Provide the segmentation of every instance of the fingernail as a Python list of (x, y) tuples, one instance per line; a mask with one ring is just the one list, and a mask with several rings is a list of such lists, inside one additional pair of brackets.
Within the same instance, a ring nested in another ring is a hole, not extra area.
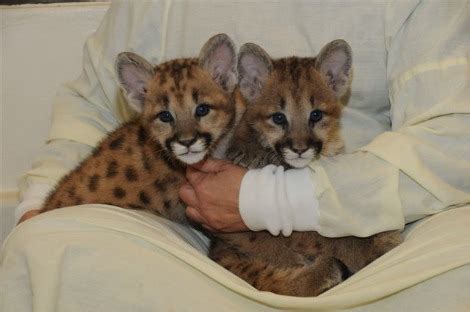
[(191, 185), (187, 183), (185, 183), (181, 185), (181, 188), (191, 188)]

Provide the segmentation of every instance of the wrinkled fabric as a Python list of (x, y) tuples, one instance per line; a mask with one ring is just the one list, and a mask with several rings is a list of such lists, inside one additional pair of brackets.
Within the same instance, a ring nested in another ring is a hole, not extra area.
[(311, 172), (309, 168), (285, 170), (283, 166), (268, 165), (261, 169), (249, 170), (244, 176), (240, 185), (239, 206), (239, 211), (243, 221), (250, 230), (255, 231), (267, 230), (273, 235), (277, 236), (281, 233), (285, 236), (290, 236), (293, 231), (313, 231), (318, 230), (318, 201), (313, 191), (314, 187), (312, 184)]
[(405, 242), (363, 269), (338, 286), (315, 298), (296, 298), (258, 291), (205, 256), (209, 242), (202, 234), (147, 213), (103, 205), (87, 205), (55, 210), (31, 219), (19, 225), (4, 243), (0, 271), (0, 312), (42, 311), (117, 311), (306, 311), (342, 310), (350, 311), (466, 311), (470, 304), (468, 296), (468, 279), (470, 275), (470, 207), (450, 210), (422, 221), (405, 233)]
[[(352, 153), (324, 159), (311, 164), (320, 210), (319, 231), (322, 235), (335, 237), (347, 235), (366, 236), (385, 230), (402, 229), (406, 223), (470, 202), (470, 37), (467, 32), (470, 27), (470, 6), (468, 2), (412, 3), (390, 5), (385, 16), (385, 41), (387, 48), (387, 81), (391, 106), (390, 111), (391, 129), (379, 135), (369, 143)], [(365, 124), (362, 131), (368, 131)]]

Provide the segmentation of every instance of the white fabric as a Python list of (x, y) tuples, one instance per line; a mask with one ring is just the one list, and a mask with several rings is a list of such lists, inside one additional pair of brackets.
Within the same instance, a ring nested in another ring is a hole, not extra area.
[(309, 168), (286, 170), (280, 166), (269, 165), (261, 169), (249, 170), (243, 178), (240, 190), (239, 203), (240, 213), (245, 224), (253, 231), (267, 230), (273, 235), (278, 235), (282, 232), (283, 236), (289, 236), (294, 231), (318, 230), (318, 201), (315, 196), (313, 181), (311, 177), (311, 172)]
[[(71, 312), (102, 311), (275, 311), (288, 309), (295, 311), (353, 310), (366, 311), (467, 311), (470, 304), (468, 293), (470, 266), (470, 207), (451, 210), (422, 221), (407, 233), (403, 244), (377, 260), (340, 285), (316, 298), (295, 298), (257, 291), (240, 279), (205, 257), (207, 242), (205, 237), (190, 229), (142, 212), (126, 210), (104, 205), (89, 205), (56, 210), (34, 218), (18, 226), (5, 242), (0, 262), (0, 312), (13, 312), (33, 311), (38, 312), (63, 311)], [(438, 283), (415, 285), (439, 275)], [(459, 275), (451, 272), (454, 268)]]
[(22, 201), (17, 207), (15, 211), (15, 218), (16, 224), (22, 216), (27, 212), (34, 209), (38, 209), (38, 207), (41, 207), (48, 194), (53, 188), (50, 184), (38, 183), (36, 184), (32, 184), (26, 191), (23, 195)]
[(367, 236), (384, 230), (401, 229), (407, 223), (470, 202), (470, 48), (470, 11), (469, 2), (426, 2), (411, 1), (390, 5), (385, 16), (385, 43), (387, 47), (387, 79), (391, 104), (390, 113), (391, 129), (377, 136), (373, 141), (350, 154), (322, 159), (311, 164), (320, 210), (320, 234), (327, 236), (341, 236), (351, 234), (358, 236)]

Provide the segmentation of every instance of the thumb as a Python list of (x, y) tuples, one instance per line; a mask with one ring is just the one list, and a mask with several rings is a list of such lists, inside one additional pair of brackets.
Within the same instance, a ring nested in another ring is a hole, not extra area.
[(192, 168), (205, 173), (214, 173), (218, 172), (223, 171), (225, 166), (226, 166), (232, 163), (229, 162), (224, 160), (220, 160), (209, 158), (203, 162), (200, 162), (196, 164), (192, 165)]

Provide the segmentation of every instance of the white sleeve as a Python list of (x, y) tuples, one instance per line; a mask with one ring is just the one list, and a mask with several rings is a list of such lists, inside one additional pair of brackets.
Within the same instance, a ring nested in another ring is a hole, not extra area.
[(281, 231), (284, 236), (288, 236), (294, 231), (318, 230), (318, 201), (315, 196), (313, 182), (311, 176), (311, 172), (310, 168), (285, 170), (279, 166), (269, 165), (261, 169), (249, 170), (242, 181), (239, 199), (240, 211), (243, 221), (252, 231), (267, 230), (274, 235), (278, 235)]
[(22, 200), (15, 210), (15, 225), (25, 213), (32, 210), (36, 210), (40, 208), (48, 194), (53, 188), (51, 185), (44, 183), (37, 183), (31, 185), (22, 195)]

